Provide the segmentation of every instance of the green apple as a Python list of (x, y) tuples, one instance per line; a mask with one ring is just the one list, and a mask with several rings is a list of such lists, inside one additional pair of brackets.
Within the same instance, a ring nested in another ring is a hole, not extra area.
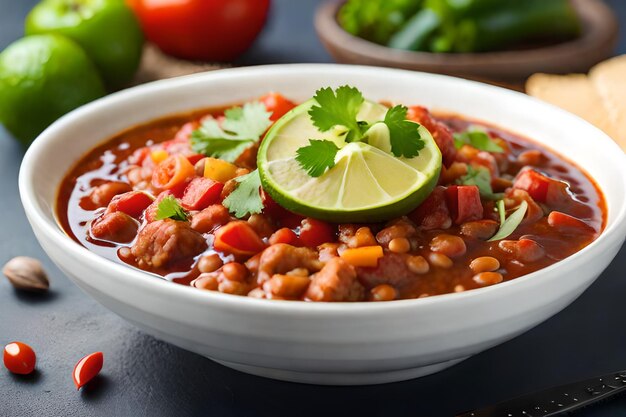
[(27, 35), (47, 33), (56, 33), (69, 37), (81, 46), (96, 65), (108, 88), (115, 89), (122, 87), (130, 81), (138, 67), (142, 52), (143, 36), (138, 20), (130, 8), (121, 0), (43, 0), (33, 8), (27, 17), (25, 24), (25, 31)]
[(59, 35), (48, 34), (25, 37), (9, 45), (0, 55), (0, 122), (17, 138), (27, 145), (52, 122), (74, 108), (105, 95), (104, 86), (97, 70), (82, 48), (70, 39)]

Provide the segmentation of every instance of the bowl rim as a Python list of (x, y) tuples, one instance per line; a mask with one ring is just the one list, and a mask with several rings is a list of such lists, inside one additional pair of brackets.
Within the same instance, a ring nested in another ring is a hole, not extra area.
[[(492, 90), (496, 94), (512, 96), (531, 102), (539, 110), (543, 109), (552, 114), (557, 113), (575, 123), (583, 123), (595, 130), (602, 146), (613, 150), (612, 154), (617, 158), (624, 157), (620, 167), (626, 179), (626, 155), (606, 134), (582, 119), (557, 107), (521, 93), (496, 86), (449, 76), (407, 70), (364, 66), (333, 64), (275, 64), (217, 70), (152, 82), (113, 93), (81, 107), (65, 115), (48, 127), (33, 143), (24, 155), (19, 174), (19, 192), (25, 212), (34, 230), (44, 234), (73, 259), (84, 259), (83, 263), (90, 263), (95, 270), (104, 269), (122, 279), (129, 279), (132, 285), (140, 286), (160, 296), (184, 298), (198, 303), (212, 303), (216, 306), (263, 314), (276, 313), (333, 315), (337, 313), (355, 315), (365, 312), (374, 313), (390, 312), (449, 303), (463, 300), (485, 298), (498, 292), (502, 293), (526, 286), (539, 285), (546, 280), (537, 279), (539, 275), (545, 275), (573, 263), (580, 263), (593, 253), (601, 253), (623, 240), (626, 235), (626, 204), (621, 205), (614, 217), (595, 240), (581, 250), (554, 264), (518, 278), (491, 286), (462, 292), (436, 295), (419, 299), (396, 300), (382, 303), (370, 302), (316, 302), (258, 299), (251, 297), (236, 296), (212, 291), (200, 291), (193, 287), (176, 284), (163, 279), (157, 279), (152, 274), (115, 262), (90, 251), (65, 233), (56, 219), (49, 219), (41, 205), (37, 203), (34, 182), (37, 160), (44, 157), (49, 142), (62, 135), (65, 128), (91, 113), (103, 111), (128, 98), (148, 93), (158, 93), (206, 79), (227, 79), (233, 77), (262, 77), (265, 72), (277, 73), (281, 71), (288, 73), (308, 71), (328, 73), (346, 71), (358, 71), (378, 76), (383, 72), (416, 76), (438, 81), (469, 83), (479, 88)], [(626, 180), (623, 180), (623, 197), (626, 202)], [(606, 201), (613, 197), (605, 196)]]
[(589, 27), (584, 24), (582, 34), (577, 38), (554, 44), (519, 50), (506, 50), (470, 53), (438, 53), (397, 49), (375, 43), (349, 33), (340, 26), (337, 21), (337, 13), (340, 7), (346, 0), (327, 0), (317, 8), (315, 15), (315, 24), (318, 35), (323, 41), (330, 43), (344, 50), (348, 44), (357, 49), (351, 53), (380, 61), (388, 61), (396, 65), (418, 64), (438, 66), (442, 65), (451, 66), (451, 69), (464, 68), (472, 65), (495, 64), (499, 66), (505, 66), (526, 62), (541, 53), (542, 60), (549, 56), (551, 60), (560, 60), (568, 57), (580, 55), (580, 48), (587, 50), (595, 50), (598, 45), (616, 45), (618, 40), (618, 23), (616, 17), (610, 8), (601, 0), (577, 0), (574, 5), (578, 13), (583, 19), (590, 18), (602, 22), (602, 26)]

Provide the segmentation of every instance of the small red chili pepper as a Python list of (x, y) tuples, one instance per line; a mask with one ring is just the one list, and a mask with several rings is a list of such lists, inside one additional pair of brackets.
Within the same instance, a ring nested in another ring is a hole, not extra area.
[(76, 365), (73, 372), (73, 380), (78, 390), (91, 380), (101, 371), (103, 364), (103, 352), (96, 352), (83, 357)]
[(5, 367), (12, 373), (25, 375), (29, 374), (34, 370), (36, 362), (36, 355), (33, 349), (27, 344), (16, 341), (8, 344), (4, 347), (3, 360)]

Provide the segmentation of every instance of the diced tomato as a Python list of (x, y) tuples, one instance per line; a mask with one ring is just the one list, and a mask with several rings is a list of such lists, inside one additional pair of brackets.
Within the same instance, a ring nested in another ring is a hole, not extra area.
[(187, 155), (187, 158), (192, 165), (194, 165), (205, 157), (205, 155), (201, 154), (190, 154), (192, 155)]
[(153, 172), (152, 181), (152, 185), (156, 188), (164, 190), (171, 189), (184, 182), (195, 175), (195, 171), (194, 167), (185, 156), (179, 155), (173, 155), (157, 165)]
[(449, 167), (455, 160), (457, 151), (454, 145), (454, 141), (452, 133), (448, 127), (440, 121), (436, 120), (426, 108), (421, 106), (413, 106), (408, 108), (407, 119), (413, 121), (414, 121), (424, 126), (432, 135), (436, 143), (442, 154), (444, 166)]
[(568, 233), (595, 234), (596, 230), (588, 224), (582, 220), (564, 213), (557, 211), (552, 211), (548, 217), (548, 224), (559, 232), (567, 234)]
[(483, 209), (480, 197), (478, 186), (453, 185), (446, 188), (446, 200), (452, 219), (455, 224), (461, 224), (469, 221), (473, 221), (482, 219), (483, 213)]
[(336, 240), (336, 232), (335, 227), (325, 222), (307, 217), (301, 223), (300, 235), (299, 236), (301, 242), (304, 246), (311, 247), (316, 247), (322, 243), (331, 242)]
[(251, 256), (265, 249), (266, 245), (249, 224), (245, 221), (232, 221), (216, 230), (215, 235), (214, 246), (215, 250), (226, 253), (243, 256)]
[(191, 121), (193, 122), (188, 122), (184, 124), (176, 134), (173, 141), (181, 142), (185, 142), (189, 140), (191, 136), (192, 132), (198, 128), (200, 124), (196, 121)]
[(273, 200), (265, 191), (261, 189), (261, 195), (264, 208), (263, 210), (263, 214), (267, 215), (284, 227), (294, 229), (301, 226), (301, 222), (304, 220), (304, 216), (291, 212), (285, 209)]
[(446, 203), (446, 193), (445, 188), (440, 186), (435, 188), (428, 198), (425, 200), (412, 212), (408, 216), (413, 222), (427, 230), (438, 229), (448, 229), (451, 225), (451, 219), (448, 207)]
[(290, 229), (285, 227), (278, 230), (271, 235), (268, 242), (272, 245), (274, 244), (283, 243), (288, 244), (293, 246), (297, 246), (298, 240), (298, 236)]
[(290, 110), (297, 105), (278, 93), (272, 92), (260, 98), (260, 100), (266, 107), (267, 111), (273, 112), (270, 118), (273, 122), (280, 118)]
[(212, 180), (208, 178), (200, 177), (196, 177), (189, 183), (184, 192), (181, 203), (184, 208), (188, 210), (201, 210), (218, 201), (224, 184)]
[(120, 211), (134, 218), (139, 218), (145, 209), (152, 204), (154, 200), (153, 197), (142, 191), (131, 191), (114, 197), (109, 204), (106, 211), (108, 213), (116, 212)]
[(572, 211), (583, 204), (575, 200), (569, 191), (569, 185), (565, 182), (548, 177), (533, 169), (527, 169), (520, 172), (514, 180), (513, 188), (526, 190), (531, 197), (536, 201), (544, 204), (553, 209), (565, 211)]
[(553, 180), (538, 172), (532, 169), (526, 169), (518, 174), (514, 181), (513, 188), (521, 189), (527, 191), (534, 200), (545, 204), (550, 184)]

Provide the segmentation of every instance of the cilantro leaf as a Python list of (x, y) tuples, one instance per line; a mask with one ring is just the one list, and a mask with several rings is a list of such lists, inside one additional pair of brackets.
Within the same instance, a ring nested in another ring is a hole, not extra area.
[(261, 182), (258, 170), (254, 170), (248, 174), (234, 178), (239, 184), (237, 188), (233, 191), (224, 199), (223, 204), (232, 213), (238, 218), (242, 218), (248, 215), (259, 213), (263, 210), (263, 204), (260, 193)]
[(362, 94), (358, 89), (346, 85), (338, 88), (333, 92), (332, 88), (328, 87), (317, 90), (314, 98), (319, 105), (314, 105), (308, 112), (314, 125), (321, 131), (325, 132), (338, 125), (344, 126), (349, 129), (346, 138), (347, 142), (360, 139), (361, 133), (360, 125), (357, 120), (357, 115), (364, 100)]
[(467, 174), (457, 180), (457, 184), (462, 185), (474, 185), (478, 187), (481, 197), (491, 200), (497, 200), (503, 197), (503, 193), (494, 193), (491, 184), (491, 176), (489, 171), (487, 168), (481, 167), (475, 168), (469, 165), (467, 166)]
[(157, 207), (156, 220), (162, 220), (168, 218), (179, 221), (188, 221), (188, 215), (179, 203), (177, 199), (171, 195), (167, 195), (164, 199), (160, 201)]
[(418, 155), (420, 150), (424, 148), (425, 144), (420, 135), (418, 130), (419, 124), (406, 119), (408, 109), (404, 106), (398, 105), (389, 109), (385, 116), (384, 123), (389, 127), (391, 147), (392, 153), (397, 157), (401, 157), (412, 158)]
[(268, 112), (264, 104), (259, 102), (251, 102), (243, 105), (243, 107), (235, 107), (225, 110), (224, 114), (225, 116), (222, 126), (226, 131), (234, 133), (242, 138), (249, 138), (258, 140), (272, 123), (270, 119), (272, 113)]
[(471, 129), (464, 132), (454, 134), (454, 143), (457, 150), (466, 144), (483, 151), (499, 153), (504, 152), (503, 148), (496, 143), (486, 132), (476, 129)]
[(334, 142), (327, 140), (319, 140), (309, 139), (310, 145), (299, 148), (296, 152), (296, 159), (302, 168), (307, 171), (310, 176), (314, 177), (318, 177), (324, 173), (328, 167), (328, 169), (332, 168), (335, 164), (335, 157), (339, 149)]
[(272, 123), (270, 119), (271, 113), (267, 111), (264, 105), (258, 102), (245, 103), (242, 107), (236, 107), (228, 109), (224, 112), (225, 117), (221, 125), (216, 119), (211, 117), (204, 120), (200, 127), (192, 132), (191, 139), (192, 151), (206, 155), (222, 159), (233, 163), (250, 145), (259, 140), (261, 136)]
[(505, 217), (505, 209), (503, 200), (499, 200), (497, 205), (497, 209), (500, 215), (501, 223), (498, 232), (487, 241), (495, 241), (504, 239), (513, 233), (522, 221), (528, 208), (528, 204), (524, 199), (518, 208), (507, 218), (503, 221)]

